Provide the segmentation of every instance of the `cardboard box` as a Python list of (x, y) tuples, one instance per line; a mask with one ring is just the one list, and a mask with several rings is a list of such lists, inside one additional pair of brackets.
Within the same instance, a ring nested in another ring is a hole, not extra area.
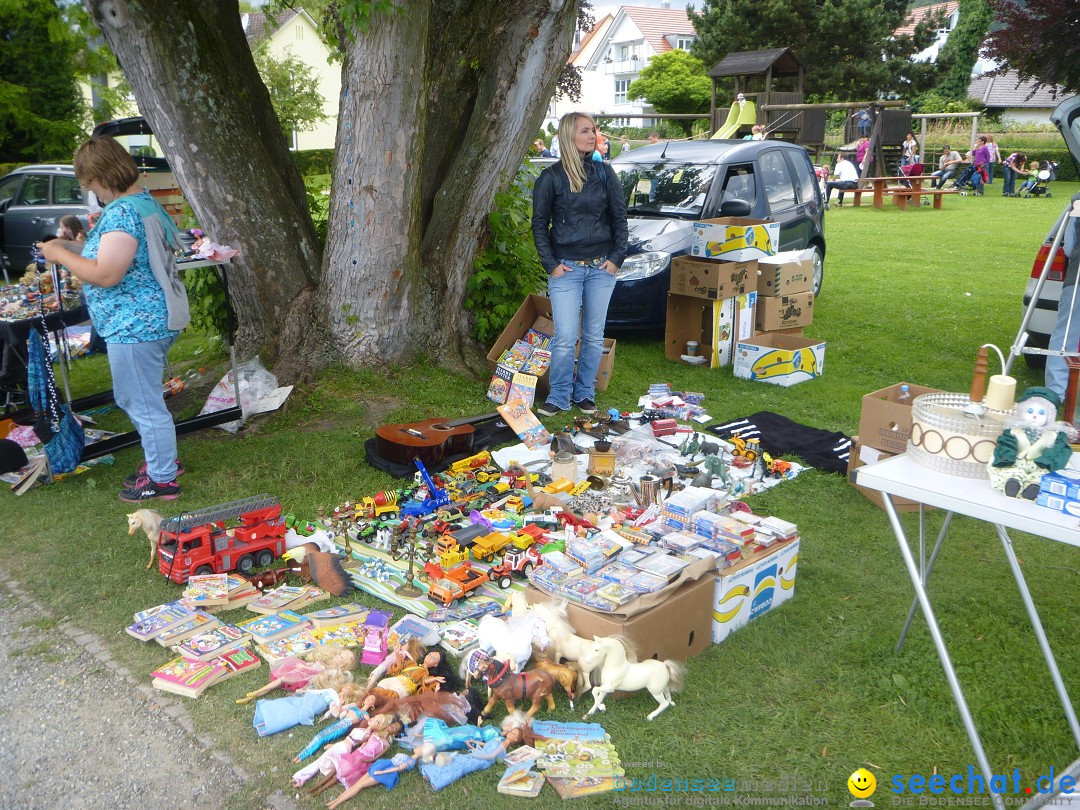
[[(859, 436), (855, 436), (849, 453), (847, 473), (849, 483), (869, 500), (876, 504), (880, 509), (884, 509), (883, 495), (878, 491), (869, 489), (859, 486), (853, 481), (852, 473), (859, 468), (897, 455), (861, 444)], [(901, 513), (917, 511), (919, 506), (918, 502), (894, 496), (893, 501), (896, 511)]]
[(741, 262), (757, 259), (775, 254), (778, 250), (780, 231), (779, 223), (763, 220), (732, 217), (723, 217), (694, 222), (691, 255), (708, 259), (717, 259), (730, 262)]
[(722, 262), (685, 256), (673, 257), (670, 275), (670, 292), (674, 294), (717, 300), (727, 299), (753, 289), (756, 282), (757, 262)]
[[(651, 658), (683, 661), (705, 650), (710, 644), (711, 607), (713, 594), (713, 577), (705, 576), (698, 580), (685, 584), (660, 604), (627, 618), (616, 614), (605, 614), (574, 603), (567, 604), (567, 619), (577, 635), (587, 638), (623, 634), (632, 642), (640, 660)], [(551, 596), (530, 585), (525, 590), (526, 599), (530, 604), (553, 601)]]
[(730, 364), (735, 341), (753, 336), (754, 314), (757, 298), (756, 291), (720, 301), (712, 301), (702, 298), (669, 294), (665, 332), (665, 358), (678, 362), (685, 352), (687, 341), (698, 341), (698, 355), (706, 358), (705, 367), (719, 368)]
[(760, 297), (756, 313), (756, 324), (758, 331), (765, 332), (802, 327), (813, 323), (813, 311), (814, 297), (812, 291), (775, 297)]
[(788, 251), (758, 260), (758, 270), (757, 289), (759, 296), (768, 296), (791, 295), (797, 293), (812, 291), (813, 285), (813, 250), (804, 252), (796, 251)]
[[(554, 335), (554, 325), (550, 300), (545, 296), (530, 294), (523, 302), (487, 354), (487, 358), (493, 371), (502, 354), (514, 345), (517, 340), (522, 339), (532, 327), (549, 335)], [(606, 390), (613, 374), (616, 340), (611, 338), (605, 338), (603, 352), (595, 383), (597, 392)], [(550, 389), (549, 372), (538, 378), (536, 400), (540, 402)]]
[(775, 608), (793, 597), (794, 593), (800, 539), (796, 538), (769, 548), (766, 554), (743, 560), (722, 572), (715, 579), (713, 593), (712, 624), (712, 640), (714, 644), (722, 642), (731, 634), (759, 616)]
[(911, 430), (911, 402), (906, 403), (898, 402), (901, 385), (908, 385), (911, 400), (925, 393), (941, 393), (940, 389), (930, 388), (908, 383), (899, 383), (863, 396), (861, 415), (858, 434), (866, 446), (894, 453), (906, 452), (906, 446)]
[(824, 365), (826, 342), (783, 334), (767, 333), (745, 340), (738, 341), (735, 348), (733, 376), (788, 387), (824, 374)]

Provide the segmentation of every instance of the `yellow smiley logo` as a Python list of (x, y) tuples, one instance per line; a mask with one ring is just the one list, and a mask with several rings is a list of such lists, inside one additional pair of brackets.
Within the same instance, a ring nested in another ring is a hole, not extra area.
[(872, 773), (864, 768), (860, 768), (854, 772), (850, 776), (847, 783), (850, 793), (855, 797), (861, 799), (867, 798), (875, 792), (876, 788), (876, 779)]

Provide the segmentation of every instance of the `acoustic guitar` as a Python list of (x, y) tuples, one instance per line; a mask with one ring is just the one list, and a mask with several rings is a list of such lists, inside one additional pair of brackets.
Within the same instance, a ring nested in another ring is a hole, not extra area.
[(474, 425), (501, 417), (497, 412), (480, 416), (450, 421), (440, 418), (435, 418), (409, 423), (383, 425), (376, 429), (376, 451), (380, 457), (402, 464), (411, 464), (417, 457), (427, 466), (435, 468), (448, 456), (471, 453), (473, 447)]

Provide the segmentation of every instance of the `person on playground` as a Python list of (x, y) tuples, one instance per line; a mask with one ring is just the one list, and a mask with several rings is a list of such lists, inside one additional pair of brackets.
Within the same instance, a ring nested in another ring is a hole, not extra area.
[(842, 206), (844, 191), (857, 189), (859, 176), (858, 171), (851, 159), (850, 153), (841, 153), (837, 161), (835, 169), (836, 180), (830, 181), (826, 184), (826, 190), (825, 205), (828, 209), (830, 205), (829, 200), (833, 188), (838, 191), (838, 206)]

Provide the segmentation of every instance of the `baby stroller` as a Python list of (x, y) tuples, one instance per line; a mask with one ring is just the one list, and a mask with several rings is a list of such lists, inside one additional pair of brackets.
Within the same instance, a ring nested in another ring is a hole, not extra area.
[(962, 195), (966, 195), (969, 191), (973, 194), (978, 195), (982, 194), (983, 179), (975, 164), (971, 163), (966, 166), (950, 187), (951, 190), (960, 190)]
[(1024, 197), (1043, 196), (1050, 198), (1052, 195), (1047, 187), (1050, 182), (1056, 179), (1056, 170), (1058, 167), (1058, 163), (1049, 161), (1040, 161), (1038, 172), (1027, 181), (1020, 190), (1024, 191)]

